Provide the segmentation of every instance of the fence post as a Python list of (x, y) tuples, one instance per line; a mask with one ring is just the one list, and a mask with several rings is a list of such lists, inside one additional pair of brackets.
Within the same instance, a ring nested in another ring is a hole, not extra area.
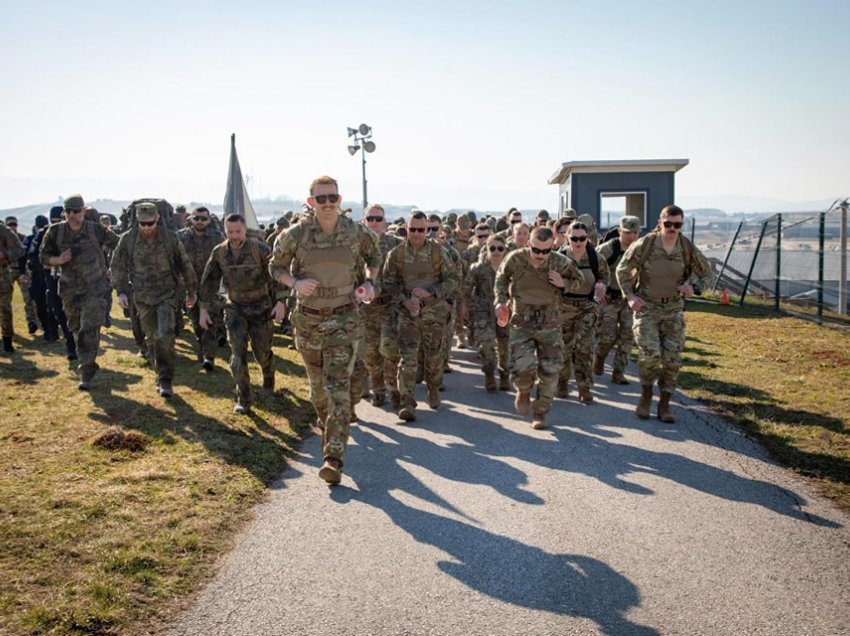
[(692, 244), (694, 243), (695, 233), (695, 217), (691, 216), (691, 233), (690, 240)]
[(775, 274), (775, 292), (774, 309), (778, 312), (780, 308), (781, 278), (781, 248), (782, 226), (782, 215), (780, 213), (776, 215), (777, 221), (776, 259)]
[(766, 230), (767, 224), (769, 220), (767, 220), (762, 223), (762, 227), (757, 244), (756, 248), (749, 270), (747, 277), (742, 290), (739, 306), (743, 306), (748, 288), (755, 266), (756, 261), (758, 257)]
[(712, 291), (716, 291), (721, 278), (724, 273), (734, 247), (741, 230), (744, 222), (742, 221), (739, 223), (731, 243), (728, 249), (719, 273), (715, 279)]
[(825, 221), (826, 213), (822, 211), (819, 215), (819, 242), (818, 265), (817, 307), (817, 314), (819, 319), (823, 318), (824, 296), (824, 269), (825, 247)]
[(839, 295), (838, 312), (841, 315), (847, 315), (847, 221), (848, 199), (844, 199), (840, 205), (841, 212), (840, 225), (840, 250), (839, 254), (840, 264)]

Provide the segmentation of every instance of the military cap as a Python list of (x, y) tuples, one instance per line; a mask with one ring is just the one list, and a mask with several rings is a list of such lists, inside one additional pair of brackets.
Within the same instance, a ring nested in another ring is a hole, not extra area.
[(52, 219), (61, 218), (64, 210), (63, 206), (57, 206), (59, 205), (51, 207), (49, 214), (49, 218)]
[(154, 203), (146, 202), (136, 204), (136, 216), (139, 221), (146, 221), (155, 220), (157, 215), (157, 207)]
[(276, 225), (282, 227), (288, 227), (289, 225), (287, 218), (282, 216), (283, 217), (278, 218), (276, 222)]
[(639, 218), (635, 216), (623, 216), (620, 220), (620, 226), (623, 230), (636, 232), (640, 231), (641, 222)]
[(452, 212), (446, 216), (446, 221), (453, 224), (456, 222), (458, 217), (456, 213)]
[(562, 218), (574, 219), (578, 216), (576, 211), (572, 208), (568, 208), (564, 210), (562, 214)]
[(468, 229), (471, 225), (471, 221), (468, 216), (464, 215), (457, 218), (457, 227), (460, 229)]
[(69, 196), (64, 199), (64, 209), (82, 209), (85, 205), (83, 197), (79, 194), (74, 194)]
[(177, 205), (175, 209), (175, 212), (179, 213), (186, 212), (186, 206), (181, 204), (179, 205)]
[(42, 215), (37, 215), (35, 219), (35, 225), (37, 228), (41, 228), (45, 227), (49, 224), (49, 220), (46, 216)]

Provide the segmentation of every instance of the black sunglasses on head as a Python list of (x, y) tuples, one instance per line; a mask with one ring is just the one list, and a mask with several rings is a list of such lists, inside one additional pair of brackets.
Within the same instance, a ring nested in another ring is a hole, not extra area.
[(666, 228), (670, 228), (681, 229), (683, 225), (683, 222), (662, 221), (663, 225)]
[(326, 195), (318, 195), (312, 196), (316, 203), (320, 204), (324, 204), (328, 202), (332, 203), (336, 203), (340, 200), (340, 196), (337, 194), (330, 194)]
[(552, 250), (552, 248), (543, 248), (543, 249), (532, 246), (530, 248), (531, 250), (534, 254), (545, 255), (549, 254)]

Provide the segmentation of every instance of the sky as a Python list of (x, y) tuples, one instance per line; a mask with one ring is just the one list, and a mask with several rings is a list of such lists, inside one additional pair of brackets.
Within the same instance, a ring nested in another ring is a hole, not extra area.
[(850, 18), (850, 1), (593, 1), (430, 1), (220, 2), (30, 1), (0, 0), (0, 209), (42, 202), (76, 191), (88, 199), (159, 196), (174, 202), (223, 200), (231, 133), (235, 133), (242, 169), (253, 197), (305, 197), (311, 179), (324, 173), (338, 178), (345, 199), (361, 200), (361, 155), (349, 156), (346, 128), (370, 124), (377, 151), (367, 155), (368, 200), (431, 209), (557, 208), (557, 187), (546, 182), (564, 161), (687, 158), (691, 163), (676, 175), (677, 202), (709, 204), (729, 196), (751, 201), (753, 211), (766, 200), (801, 202), (850, 196), (850, 58), (846, 34)]

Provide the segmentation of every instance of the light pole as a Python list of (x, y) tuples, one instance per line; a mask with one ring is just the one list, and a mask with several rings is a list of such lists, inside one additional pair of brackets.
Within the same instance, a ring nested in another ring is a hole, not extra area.
[(368, 201), (367, 192), (366, 167), (366, 153), (374, 152), (376, 147), (375, 143), (371, 141), (372, 133), (372, 128), (364, 123), (357, 128), (347, 128), (349, 138), (353, 137), (353, 144), (348, 146), (348, 150), (351, 156), (355, 155), (358, 150), (362, 150), (361, 154), (362, 164), (362, 174), (363, 196), (362, 202), (364, 215), (367, 208)]

